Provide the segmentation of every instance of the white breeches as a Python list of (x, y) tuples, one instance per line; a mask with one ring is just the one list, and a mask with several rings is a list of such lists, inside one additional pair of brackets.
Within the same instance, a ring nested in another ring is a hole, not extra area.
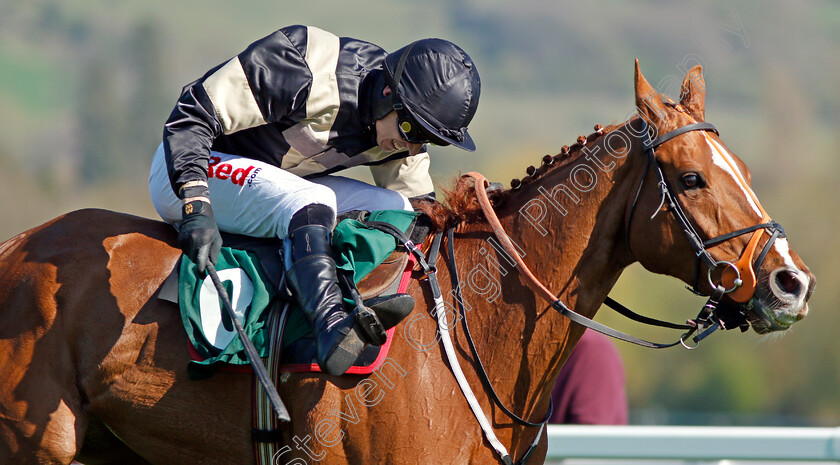
[[(286, 237), (291, 216), (305, 206), (311, 204), (322, 204), (328, 206), (336, 213), (358, 210), (412, 209), (408, 199), (400, 193), (341, 176), (328, 175), (310, 179), (304, 179), (270, 164), (239, 156), (211, 151), (210, 169), (208, 183), (213, 213), (219, 228), (223, 231), (255, 237)], [(181, 219), (181, 202), (171, 188), (164, 157), (164, 151), (162, 143), (154, 155), (149, 180), (150, 194), (154, 207), (163, 220), (177, 226)]]

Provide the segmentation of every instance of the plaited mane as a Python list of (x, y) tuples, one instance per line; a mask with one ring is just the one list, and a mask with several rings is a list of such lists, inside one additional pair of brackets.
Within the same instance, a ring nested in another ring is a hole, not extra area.
[[(454, 181), (451, 189), (443, 188), (444, 196), (444, 203), (418, 202), (414, 207), (427, 214), (432, 220), (433, 226), (438, 230), (443, 230), (447, 226), (458, 223), (470, 223), (482, 220), (484, 216), (476, 198), (471, 180), (458, 178)], [(498, 188), (487, 192), (494, 206), (500, 206), (523, 186), (533, 182), (546, 174), (567, 166), (575, 162), (583, 153), (583, 148), (622, 125), (612, 125), (604, 128), (601, 124), (596, 124), (594, 128), (595, 132), (588, 136), (580, 135), (572, 146), (564, 145), (559, 153), (552, 155), (547, 154), (543, 156), (539, 167), (527, 166), (525, 176), (521, 179), (512, 179), (508, 189)]]

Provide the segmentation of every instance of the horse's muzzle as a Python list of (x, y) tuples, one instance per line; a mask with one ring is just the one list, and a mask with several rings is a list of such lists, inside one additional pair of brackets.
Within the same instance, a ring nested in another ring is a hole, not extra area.
[(782, 267), (772, 270), (759, 285), (753, 298), (745, 305), (748, 310), (748, 319), (756, 332), (763, 334), (775, 331), (784, 331), (791, 327), (794, 323), (803, 319), (808, 314), (808, 301), (813, 292), (816, 282), (814, 276), (809, 272), (804, 272), (795, 268)]

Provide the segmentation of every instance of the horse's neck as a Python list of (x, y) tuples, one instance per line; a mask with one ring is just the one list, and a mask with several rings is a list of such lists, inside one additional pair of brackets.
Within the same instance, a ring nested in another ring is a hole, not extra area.
[[(499, 214), (505, 232), (520, 249), (523, 260), (538, 279), (571, 309), (592, 317), (628, 262), (624, 257), (623, 220), (635, 177), (636, 152), (624, 157), (616, 157), (605, 149), (601, 140), (601, 149), (596, 141), (589, 150), (572, 161), (535, 179), (510, 196)], [(465, 299), (476, 311), (469, 311), (470, 322), (475, 321), (473, 334), (487, 359), (485, 365), (492, 379), (499, 384), (500, 397), (517, 411), (534, 420), (544, 415), (551, 389), (562, 364), (581, 335), (582, 327), (571, 328), (569, 320), (555, 313), (549, 305), (523, 284), (524, 280), (510, 261), (489, 239), (491, 234), (487, 225), (480, 225), (462, 235), (482, 238), (483, 243), (462, 249), (458, 255), (466, 270), (483, 271), (469, 275), (461, 290), (476, 287), (472, 301), (465, 292)], [(493, 280), (498, 280), (499, 295), (493, 295)], [(586, 177), (593, 173), (597, 176), (588, 182)], [(478, 276), (489, 272), (490, 277)]]
[(620, 271), (632, 261), (625, 245), (624, 220), (630, 199), (642, 173), (640, 167), (643, 163), (637, 148), (629, 146), (624, 156), (617, 156), (617, 142), (633, 139), (624, 127), (619, 127), (611, 141), (612, 149), (606, 149), (607, 136), (601, 137), (561, 167), (543, 174), (510, 197), (499, 218), (506, 232), (525, 252), (524, 260), (533, 273), (567, 305), (588, 316), (593, 315), (616, 280)]

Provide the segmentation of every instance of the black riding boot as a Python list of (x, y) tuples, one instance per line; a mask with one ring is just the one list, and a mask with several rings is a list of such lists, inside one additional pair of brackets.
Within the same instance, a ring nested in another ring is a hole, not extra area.
[(290, 232), (285, 248), (286, 280), (296, 297), (307, 319), (313, 327), (317, 351), (317, 361), (322, 370), (333, 375), (342, 375), (350, 367), (364, 347), (364, 343), (354, 327), (355, 319), (344, 311), (342, 294), (338, 286), (337, 275), (329, 238), (330, 230), (321, 224), (309, 224), (298, 227)]

